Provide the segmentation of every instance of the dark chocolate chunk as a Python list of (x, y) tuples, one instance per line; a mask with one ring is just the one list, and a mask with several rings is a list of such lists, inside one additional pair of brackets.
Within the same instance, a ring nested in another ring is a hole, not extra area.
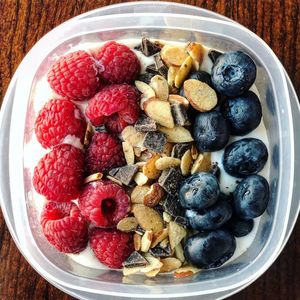
[(122, 263), (123, 267), (132, 268), (136, 267), (140, 267), (149, 265), (149, 263), (139, 252), (135, 251)]
[(165, 248), (162, 248), (162, 247), (158, 245), (153, 248), (152, 247), (149, 251), (149, 253), (155, 257), (169, 257), (171, 255), (171, 251), (170, 244), (167, 244), (169, 245)]
[(156, 64), (150, 64), (152, 65), (148, 65), (146, 68), (146, 72), (147, 72), (151, 73), (155, 75), (159, 74), (158, 70), (157, 69)]
[(213, 163), (212, 166), (211, 170), (209, 172), (214, 175), (215, 175), (218, 180), (220, 179), (220, 169), (218, 165), (218, 163)]
[(151, 73), (144, 73), (142, 74), (141, 74), (138, 76), (138, 80), (141, 81), (145, 82), (145, 83), (149, 84), (153, 76), (155, 76), (155, 74)]
[(182, 216), (176, 216), (174, 220), (174, 222), (183, 227), (186, 228), (188, 224), (188, 222), (186, 218)]
[(187, 126), (192, 124), (188, 118), (187, 110), (183, 104), (177, 103), (172, 103), (171, 106), (171, 110), (174, 120), (176, 124), (182, 126)]
[(151, 56), (159, 52), (160, 52), (160, 48), (148, 39), (144, 37), (142, 38), (141, 49), (142, 53), (146, 56)]
[(163, 203), (163, 207), (165, 211), (166, 212), (175, 218), (179, 216), (183, 216), (184, 214), (184, 210), (180, 203), (180, 201), (177, 193), (172, 195), (168, 194)]
[(222, 53), (216, 50), (210, 50), (208, 54), (209, 57), (214, 64), (217, 59)]
[(126, 166), (115, 168), (109, 171), (109, 175), (115, 178), (121, 182), (125, 185), (129, 186), (133, 179), (135, 175), (138, 171), (138, 166), (134, 165), (126, 165)]
[(177, 194), (178, 192), (179, 187), (183, 180), (183, 177), (181, 173), (180, 169), (170, 168), (163, 171), (158, 180), (158, 183), (170, 194)]
[(167, 78), (168, 69), (165, 65), (162, 59), (161, 58), (160, 54), (157, 54), (154, 56), (155, 64), (159, 74), (164, 77)]
[(165, 134), (161, 132), (157, 131), (153, 132), (147, 132), (144, 138), (143, 145), (143, 146), (152, 151), (159, 153), (163, 152), (165, 144), (167, 143), (167, 138)]
[(137, 45), (133, 48), (138, 51), (141, 51), (142, 49), (142, 45), (140, 44)]
[(141, 114), (139, 118), (137, 122), (136, 122), (134, 126), (137, 131), (142, 132), (156, 131), (157, 129), (157, 125), (155, 121), (149, 117), (145, 115)]
[(172, 149), (172, 155), (171, 153), (172, 157), (173, 157), (181, 159), (185, 152), (191, 148), (191, 144), (189, 143), (182, 143), (178, 144), (175, 144)]

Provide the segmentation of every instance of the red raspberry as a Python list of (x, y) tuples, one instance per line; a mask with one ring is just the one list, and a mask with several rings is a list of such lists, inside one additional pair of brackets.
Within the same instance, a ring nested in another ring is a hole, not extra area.
[(86, 123), (82, 114), (78, 107), (75, 104), (68, 100), (62, 99), (53, 99), (46, 103), (39, 113), (35, 122), (35, 133), (38, 140), (44, 148), (50, 148), (54, 146), (63, 142), (64, 138), (69, 135), (76, 136), (82, 140), (85, 133)]
[(97, 63), (93, 57), (84, 51), (75, 51), (77, 52), (70, 53), (62, 57), (56, 62), (52, 65), (48, 74), (48, 81), (51, 87), (57, 94), (68, 98), (74, 100), (82, 101), (91, 98), (97, 91), (99, 87), (98, 76), (97, 78), (98, 70)]
[(125, 164), (125, 160), (121, 144), (117, 138), (110, 134), (105, 132), (100, 132), (94, 134), (90, 143), (86, 151), (85, 161), (86, 163), (86, 167), (88, 174), (91, 174), (99, 172), (105, 172), (115, 167), (121, 166)]
[(122, 187), (108, 180), (106, 181), (99, 181), (93, 182), (85, 186), (83, 191), (79, 198), (79, 207), (82, 213), (90, 222), (96, 226), (103, 227), (112, 227), (116, 225), (123, 218), (127, 215), (130, 209), (130, 200), (128, 195), (127, 195)]
[(44, 196), (49, 200), (61, 202), (66, 202), (75, 199), (79, 196), (82, 187), (84, 175), (84, 155), (82, 151), (75, 147), (68, 144), (62, 144), (52, 148), (54, 149), (41, 158), (34, 170), (33, 180), (33, 184), (36, 191)]
[(45, 236), (49, 242), (61, 252), (66, 253), (78, 253), (85, 249), (87, 245), (88, 239), (88, 225), (86, 221), (80, 212), (79, 208), (73, 202), (65, 203), (61, 203), (49, 201), (44, 206), (41, 215), (41, 225)]
[[(100, 76), (107, 82), (114, 83), (129, 83), (135, 80), (139, 73), (141, 68), (140, 63), (135, 53), (128, 47), (122, 44), (120, 44), (114, 41), (111, 41), (104, 44), (94, 56), (98, 61), (100, 66), (99, 71)], [(100, 69), (102, 65), (102, 70)]]
[(90, 245), (95, 255), (101, 263), (106, 265), (111, 268), (122, 268), (122, 263), (134, 250), (132, 234), (119, 231), (115, 229), (101, 229), (97, 228), (92, 231), (90, 235)]
[(111, 131), (115, 133), (120, 133), (127, 125), (134, 124), (137, 120), (139, 116), (139, 108), (138, 104), (139, 94), (136, 89), (132, 86), (125, 84), (116, 84), (114, 85), (106, 86), (89, 101), (88, 106), (85, 112), (87, 117), (89, 118), (93, 125), (97, 126), (105, 124), (107, 128)]

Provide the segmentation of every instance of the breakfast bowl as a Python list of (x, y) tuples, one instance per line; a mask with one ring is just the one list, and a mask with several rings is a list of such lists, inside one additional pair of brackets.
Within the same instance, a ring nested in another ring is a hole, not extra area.
[[(138, 12), (133, 15), (131, 11), (116, 15), (103, 15), (95, 13), (73, 19), (57, 27), (40, 40), (27, 55), (19, 67), (8, 89), (1, 112), (1, 128), (6, 134), (1, 137), (2, 156), (1, 165), (1, 206), (10, 231), (23, 255), (36, 270), (46, 279), (58, 285), (78, 292), (130, 297), (167, 298), (214, 294), (228, 291), (247, 285), (263, 273), (274, 261), (282, 249), (288, 228), (289, 219), (293, 197), (295, 164), (294, 117), (292, 112), (289, 88), (283, 68), (274, 54), (266, 44), (251, 32), (237, 24), (211, 18), (164, 12)], [(266, 211), (260, 220), (254, 240), (245, 253), (217, 269), (204, 270), (193, 276), (176, 280), (170, 274), (151, 279), (136, 275), (129, 281), (124, 280), (121, 272), (107, 269), (97, 269), (86, 267), (60, 254), (48, 244), (41, 232), (37, 216), (38, 212), (33, 194), (31, 166), (33, 157), (41, 155), (31, 150), (33, 123), (37, 113), (36, 107), (44, 90), (39, 83), (56, 58), (74, 49), (80, 49), (81, 45), (114, 40), (138, 38), (145, 34), (150, 38), (178, 42), (199, 41), (205, 45), (222, 51), (241, 50), (251, 55), (257, 66), (256, 86), (260, 95), (263, 109), (264, 123), (267, 130), (269, 145), (270, 174), (269, 179), (271, 197)]]

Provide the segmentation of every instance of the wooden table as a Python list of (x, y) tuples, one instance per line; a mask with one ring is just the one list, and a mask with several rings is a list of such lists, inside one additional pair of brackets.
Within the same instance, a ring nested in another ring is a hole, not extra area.
[[(71, 0), (67, 1), (53, 0), (0, 0), (0, 29), (0, 99), (2, 99), (14, 72), (24, 56), (41, 37), (53, 28), (68, 19), (89, 10), (114, 3), (127, 2), (121, 1)], [(185, 1), (173, 1), (194, 5), (218, 12), (239, 22), (263, 38), (275, 52), (287, 70), (295, 86), (298, 96), (300, 92), (300, 0), (254, 1), (249, 0), (231, 1), (221, 0), (207, 1), (187, 0)], [(48, 283), (32, 269), (19, 252), (11, 238), (1, 213), (0, 218), (0, 299), (4, 300), (17, 299), (73, 299)], [(300, 298), (300, 222), (298, 222), (291, 237), (283, 252), (277, 260), (265, 274), (248, 288), (230, 299), (248, 299), (295, 300)]]

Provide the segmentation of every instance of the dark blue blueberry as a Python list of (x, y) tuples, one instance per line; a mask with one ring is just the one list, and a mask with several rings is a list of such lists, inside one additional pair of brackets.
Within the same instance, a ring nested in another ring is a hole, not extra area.
[(209, 173), (204, 172), (200, 172), (193, 175), (184, 180), (179, 190), (179, 196), (181, 205), (185, 208), (190, 209), (194, 209), (199, 210), (208, 207), (212, 205), (217, 201), (220, 191), (219, 183), (215, 176)]
[(248, 175), (255, 174), (262, 170), (268, 158), (268, 151), (265, 145), (261, 140), (253, 138), (245, 138), (229, 144), (224, 151), (222, 160), (225, 171), (229, 174), (236, 177), (244, 177)]
[(187, 219), (189, 224), (193, 229), (201, 231), (214, 230), (220, 228), (224, 224), (231, 218), (232, 214), (232, 208), (230, 202), (226, 199), (221, 198), (213, 205), (207, 208), (198, 211), (194, 210), (186, 210), (185, 215)]
[(236, 215), (243, 219), (252, 219), (257, 217), (263, 214), (266, 209), (268, 204), (270, 191), (269, 190), (269, 185), (266, 179), (259, 175), (251, 175), (242, 180), (238, 185), (235, 190), (233, 194), (233, 207)]
[(197, 148), (201, 151), (207, 152), (216, 151), (222, 149), (227, 143), (229, 139), (230, 134), (229, 125), (227, 121), (226, 121), (221, 113), (217, 111), (212, 111), (208, 112), (199, 113), (196, 118), (194, 124), (193, 133)]
[(207, 269), (219, 267), (229, 259), (231, 258), (235, 251), (236, 247), (236, 242), (234, 236), (228, 231), (219, 229), (214, 231), (203, 233), (199, 233), (188, 238), (185, 245), (184, 250), (184, 254), (188, 261), (189, 261), (195, 266), (199, 268)]
[(239, 51), (234, 51), (230, 52), (227, 52), (219, 56), (216, 60), (212, 68), (212, 72), (211, 77), (213, 85), (218, 92), (227, 96), (234, 97), (241, 95), (251, 87), (255, 80), (256, 76), (256, 66), (254, 62), (248, 55), (243, 52)]
[(241, 237), (245, 236), (251, 232), (254, 226), (254, 222), (253, 219), (246, 220), (233, 216), (226, 224), (226, 228), (236, 237)]
[(230, 131), (232, 135), (244, 135), (250, 132), (256, 128), (260, 123), (262, 116), (262, 111), (261, 104), (256, 94), (251, 91), (247, 91), (242, 95), (238, 97), (234, 98), (230, 98), (225, 101), (221, 107), (221, 111), (224, 117), (228, 120), (230, 127)]

